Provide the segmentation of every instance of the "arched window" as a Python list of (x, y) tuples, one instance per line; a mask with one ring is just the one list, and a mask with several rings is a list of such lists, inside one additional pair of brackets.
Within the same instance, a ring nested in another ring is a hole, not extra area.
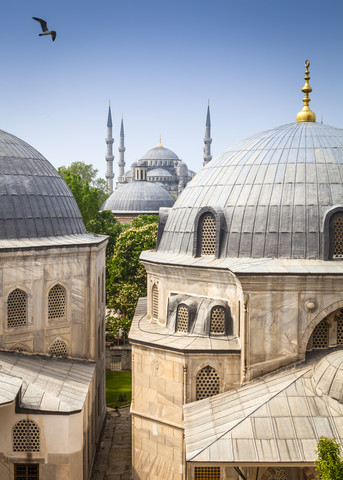
[(313, 349), (324, 349), (329, 347), (329, 326), (328, 322), (324, 319), (316, 326), (313, 332), (312, 337), (312, 345)]
[(329, 240), (329, 258), (331, 259), (338, 260), (343, 259), (343, 211), (339, 211), (330, 217)]
[(158, 308), (159, 296), (158, 287), (155, 283), (152, 288), (152, 316), (154, 320), (158, 320)]
[(337, 344), (339, 345), (343, 345), (343, 308), (339, 310), (337, 316), (336, 314), (337, 328)]
[(48, 295), (48, 320), (56, 319), (65, 318), (66, 312), (66, 293), (64, 287), (58, 284), (57, 284), (51, 288)]
[(26, 292), (18, 288), (11, 292), (8, 296), (7, 305), (7, 321), (8, 327), (14, 327), (23, 326), (27, 325), (27, 304), (28, 304)]
[(38, 425), (34, 421), (30, 420), (21, 420), (14, 425), (13, 430), (13, 452), (40, 452), (40, 433)]
[(199, 248), (199, 253), (201, 256), (208, 255), (214, 255), (216, 248), (216, 222), (213, 213), (207, 212), (200, 217), (198, 230)]
[(210, 366), (206, 366), (199, 371), (196, 377), (196, 400), (200, 400), (206, 398), (219, 394), (220, 380), (219, 376), (214, 368)]
[(56, 339), (50, 347), (49, 350), (49, 355), (56, 357), (62, 357), (64, 358), (68, 356), (68, 349), (66, 344), (63, 340), (59, 339)]
[(182, 304), (178, 306), (177, 313), (177, 326), (176, 330), (180, 332), (188, 333), (189, 314), (189, 310), (187, 306)]
[(194, 479), (197, 480), (221, 480), (221, 467), (214, 467), (207, 466), (203, 467), (195, 467), (194, 470)]
[(222, 335), (225, 334), (225, 318), (226, 316), (224, 307), (220, 306), (216, 306), (211, 309), (210, 329), (210, 334), (218, 335)]

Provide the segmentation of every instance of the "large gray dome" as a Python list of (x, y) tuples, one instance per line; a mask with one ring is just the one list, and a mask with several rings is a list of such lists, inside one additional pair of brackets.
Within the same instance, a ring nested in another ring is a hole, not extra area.
[(323, 259), (324, 219), (327, 212), (336, 206), (343, 206), (343, 130), (318, 123), (302, 122), (282, 126), (256, 135), (233, 146), (210, 162), (200, 171), (181, 194), (169, 215), (159, 247), (159, 251), (187, 254), (193, 254), (195, 221), (200, 210), (211, 206), (222, 217), (222, 232), (220, 242), (220, 257), (266, 257)]
[(51, 164), (36, 150), (25, 142), (12, 135), (0, 130), (0, 239), (15, 239), (57, 236), (86, 233), (86, 230), (79, 209), (73, 196), (65, 182)]
[(160, 146), (153, 148), (148, 151), (142, 156), (141, 160), (175, 160), (179, 161), (179, 157), (172, 151), (164, 147)]
[(174, 203), (173, 197), (162, 187), (154, 183), (145, 181), (136, 181), (117, 188), (104, 203), (101, 208), (101, 210), (110, 210), (114, 213), (158, 213), (160, 207), (172, 207)]

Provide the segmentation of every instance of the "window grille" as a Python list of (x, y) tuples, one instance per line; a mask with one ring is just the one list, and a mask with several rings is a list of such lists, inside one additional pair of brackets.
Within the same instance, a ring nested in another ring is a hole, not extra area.
[(121, 371), (122, 369), (121, 355), (112, 355), (111, 358), (111, 371)]
[(153, 319), (158, 320), (158, 288), (156, 284), (154, 284), (152, 288), (152, 307)]
[(196, 400), (200, 400), (206, 398), (219, 394), (220, 382), (219, 376), (215, 370), (215, 369), (210, 366), (206, 366), (198, 372), (196, 379)]
[(270, 475), (272, 476), (269, 476), (268, 480), (288, 480), (288, 477), (284, 469), (282, 468), (276, 468), (273, 474)]
[(221, 480), (221, 468), (219, 467), (195, 467), (195, 472), (194, 479), (197, 480)]
[(177, 331), (188, 333), (188, 328), (189, 314), (188, 307), (184, 305), (179, 305), (177, 312)]
[(340, 309), (338, 315), (336, 315), (337, 325), (337, 343), (338, 345), (342, 345), (343, 343), (343, 309)]
[(39, 480), (39, 465), (37, 464), (15, 464), (15, 480)]
[(209, 213), (202, 215), (200, 222), (201, 222), (201, 227), (200, 231), (201, 237), (201, 247), (200, 251), (201, 255), (215, 255), (216, 235), (216, 224), (215, 219), (213, 215)]
[(330, 245), (332, 253), (332, 259), (343, 259), (343, 212), (339, 212), (332, 217), (330, 224), (331, 225), (330, 232), (330, 241), (331, 245)]
[(11, 349), (11, 350), (16, 352), (19, 353), (26, 352), (28, 351), (27, 348), (21, 345), (15, 344), (17, 345), (12, 346)]
[(40, 433), (38, 425), (34, 421), (30, 420), (21, 420), (14, 425), (13, 432), (13, 452), (40, 452)]
[(14, 327), (23, 326), (27, 325), (27, 293), (20, 289), (15, 289), (9, 294), (7, 302), (7, 315), (8, 327)]
[(48, 296), (48, 320), (55, 319), (64, 318), (66, 310), (66, 296), (64, 287), (58, 284), (50, 289)]
[(324, 319), (316, 326), (313, 332), (312, 343), (312, 345), (314, 349), (321, 349), (328, 348), (329, 344), (329, 326), (326, 320)]
[(219, 335), (225, 333), (225, 309), (221, 306), (217, 306), (212, 309), (211, 313), (210, 332), (211, 334), (215, 334)]
[(62, 357), (64, 358), (68, 356), (68, 351), (67, 346), (65, 342), (59, 339), (58, 339), (53, 342), (49, 349), (49, 353), (51, 356), (58, 357)]

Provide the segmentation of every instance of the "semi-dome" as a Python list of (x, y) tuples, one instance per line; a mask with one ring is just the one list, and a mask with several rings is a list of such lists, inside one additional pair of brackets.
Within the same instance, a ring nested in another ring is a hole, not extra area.
[(0, 180), (1, 184), (0, 229), (0, 239), (15, 239), (59, 236), (85, 233), (86, 231), (78, 206), (68, 186), (52, 165), (34, 148), (22, 140), (10, 134), (0, 130)]
[(320, 395), (323, 394), (328, 396), (341, 403), (343, 403), (343, 351), (339, 350), (324, 357), (315, 367), (312, 377), (312, 382), (315, 392)]
[(134, 181), (136, 182), (129, 183), (115, 190), (102, 206), (100, 210), (110, 210), (114, 213), (158, 213), (160, 207), (172, 207), (174, 200), (172, 196), (162, 187), (154, 183), (143, 181)]
[(179, 161), (179, 157), (172, 151), (162, 146), (158, 146), (149, 150), (142, 156), (141, 160), (174, 160)]
[(325, 221), (328, 213), (333, 212), (336, 207), (343, 207), (343, 130), (314, 122), (301, 122), (285, 125), (253, 136), (228, 149), (206, 165), (186, 187), (170, 212), (159, 247), (159, 251), (193, 255), (196, 239), (197, 223), (202, 212), (212, 211), (221, 234), (217, 236), (219, 257), (261, 257), (324, 259)]
[(150, 170), (147, 175), (147, 177), (172, 177), (172, 174), (168, 171), (166, 169), (160, 168), (156, 168), (151, 170)]

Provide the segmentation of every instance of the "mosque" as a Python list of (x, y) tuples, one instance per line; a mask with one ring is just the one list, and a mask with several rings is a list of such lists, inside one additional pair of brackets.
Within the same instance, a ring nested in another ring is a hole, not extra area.
[(105, 316), (105, 253), (107, 237), (87, 233), (78, 206), (67, 185), (50, 163), (34, 148), (13, 135), (0, 130), (0, 174), (1, 190), (0, 229), (0, 419), (1, 426), (0, 447), (0, 480), (24, 480), (89, 479), (99, 436), (106, 415), (105, 392), (104, 320)]
[(306, 61), (303, 107), (296, 117), (296, 122), (271, 129), (242, 141), (208, 162), (182, 192), (172, 208), (164, 208), (160, 220), (157, 250), (142, 252), (141, 259), (147, 271), (148, 296), (139, 300), (131, 330), (133, 384), (131, 409), (133, 429), (132, 459), (135, 479), (253, 480), (311, 480), (316, 478), (314, 464), (319, 436), (335, 438), (343, 444), (343, 183), (343, 130), (317, 122), (309, 106), (311, 92), (309, 70), (310, 63)]
[[(118, 163), (119, 171), (118, 179), (115, 190), (113, 190), (113, 181), (114, 177), (113, 168), (114, 157), (113, 153), (112, 118), (110, 105), (109, 107), (107, 125), (107, 135), (106, 139), (107, 149), (106, 159), (107, 167), (106, 180), (109, 197), (102, 206), (100, 210), (111, 210), (121, 223), (130, 223), (133, 218), (141, 214), (158, 215), (160, 208), (168, 208), (173, 206), (175, 200), (194, 176), (195, 172), (188, 169), (187, 165), (172, 151), (161, 144), (161, 137), (158, 146), (149, 150), (140, 159), (133, 163), (129, 170), (125, 172), (125, 139), (123, 121), (121, 119), (119, 153), (119, 159)], [(208, 105), (204, 143), (204, 165), (212, 159), (211, 150), (211, 128), (210, 111)]]

